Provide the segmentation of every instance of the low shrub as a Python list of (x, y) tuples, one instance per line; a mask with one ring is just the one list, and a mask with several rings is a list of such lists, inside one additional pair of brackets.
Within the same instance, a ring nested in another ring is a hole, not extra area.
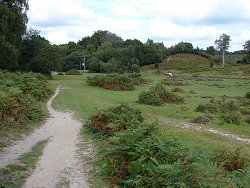
[(245, 97), (245, 98), (250, 99), (250, 92), (246, 92)]
[(135, 89), (135, 85), (139, 85), (148, 82), (143, 78), (142, 78), (140, 74), (117, 74), (113, 73), (115, 74), (101, 75), (97, 75), (93, 77), (88, 77), (87, 79), (87, 83), (92, 86), (98, 86), (106, 89), (115, 90), (121, 90), (121, 91), (125, 90), (130, 91), (128, 90), (133, 90)]
[(0, 72), (0, 87), (5, 88), (17, 88), (21, 90), (24, 94), (29, 94), (37, 100), (41, 101), (42, 100), (48, 98), (52, 92), (48, 84), (47, 79), (44, 75), (37, 73), (24, 73), (16, 72), (18, 73), (13, 73), (5, 72), (7, 73)]
[[(115, 131), (106, 138), (105, 146), (99, 153), (98, 158), (100, 162), (100, 168), (102, 172), (109, 176), (113, 188), (119, 186), (135, 188), (138, 187), (240, 187), (245, 187), (249, 184), (250, 170), (247, 166), (247, 159), (241, 156), (239, 152), (211, 151), (200, 149), (196, 150), (187, 148), (184, 144), (177, 139), (172, 137), (167, 137), (160, 133), (159, 125), (144, 123), (140, 111), (134, 109), (126, 105), (111, 108), (102, 111), (97, 114), (92, 122), (95, 132), (102, 132), (108, 127), (115, 127)], [(105, 123), (104, 129), (96, 129), (97, 124), (102, 127), (101, 122)], [(122, 129), (122, 131), (117, 131), (124, 125), (127, 127)]]
[(177, 81), (167, 80), (165, 79), (161, 81), (161, 84), (165, 85), (174, 86), (185, 86), (190, 84), (186, 83), (185, 83), (181, 81)]
[(159, 97), (155, 92), (151, 91), (143, 91), (143, 92), (139, 94), (138, 101), (139, 103), (149, 105), (156, 106), (160, 106), (164, 104), (164, 101), (160, 98)]
[(242, 122), (242, 118), (240, 113), (230, 113), (226, 114), (223, 114), (222, 117), (221, 117), (224, 122), (232, 124), (236, 124), (237, 125), (241, 123)]
[(146, 78), (141, 77), (141, 74), (137, 73), (131, 73), (127, 74), (130, 79), (131, 79), (133, 84), (135, 85), (139, 85), (148, 83), (148, 80), (144, 79)]
[(219, 99), (217, 100), (213, 99), (209, 101), (211, 102), (206, 104), (201, 104), (197, 106), (196, 111), (201, 112), (208, 113), (212, 113), (225, 114), (229, 113), (233, 111), (238, 111), (240, 108), (240, 103), (237, 101), (223, 99)]
[(173, 88), (171, 91), (174, 92), (186, 93), (184, 92), (186, 91), (178, 87)]
[(65, 75), (81, 75), (81, 72), (80, 71), (75, 69), (72, 69), (70, 70), (66, 72), (65, 71)]
[(113, 135), (119, 132), (125, 131), (127, 129), (133, 127), (135, 127), (143, 121), (143, 119), (142, 115), (140, 111), (125, 104), (115, 107), (111, 107), (105, 110), (100, 111), (95, 115), (91, 116), (87, 125), (92, 131), (97, 132), (101, 132), (108, 135)]
[(140, 94), (139, 93), (139, 97), (138, 102), (144, 104), (153, 105), (158, 106), (163, 104), (164, 103), (169, 103), (182, 104), (184, 103), (184, 99), (182, 97), (175, 95), (175, 94), (168, 91), (160, 84), (157, 84), (157, 85), (150, 88), (149, 91), (145, 91)]
[(48, 84), (47, 79), (44, 75), (35, 73), (22, 73), (18, 72), (14, 73), (0, 71), (0, 131), (16, 128), (28, 129), (31, 123), (38, 122), (44, 115), (41, 106), (40, 101), (48, 98), (51, 93), (51, 90)]
[(34, 122), (38, 122), (42, 117), (44, 115), (40, 105), (37, 102), (30, 94), (23, 94), (21, 90), (14, 88), (8, 90), (0, 91), (0, 129), (8, 128), (23, 127), (29, 123)]

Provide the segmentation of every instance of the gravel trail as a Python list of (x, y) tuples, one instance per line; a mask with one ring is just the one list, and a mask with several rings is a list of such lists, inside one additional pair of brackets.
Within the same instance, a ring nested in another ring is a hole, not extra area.
[(88, 170), (83, 165), (80, 161), (79, 157), (77, 154), (77, 143), (80, 142), (79, 134), (82, 124), (74, 119), (72, 113), (66, 112), (60, 112), (56, 111), (52, 108), (51, 104), (53, 100), (59, 93), (61, 87), (59, 86), (56, 90), (55, 94), (51, 98), (47, 103), (47, 107), (50, 113), (50, 116), (47, 120), (45, 124), (41, 127), (37, 129), (31, 134), (24, 139), (18, 142), (14, 145), (4, 149), (0, 154), (0, 168), (1, 168), (9, 164), (18, 162), (18, 157), (22, 154), (28, 152), (39, 140), (50, 139), (43, 152), (43, 153), (38, 162), (36, 168), (34, 172), (26, 181), (23, 187), (26, 188), (35, 188), (42, 187), (49, 188), (55, 187), (62, 178), (68, 180), (70, 187), (77, 188), (77, 187), (82, 188), (89, 187), (87, 180), (87, 174)]

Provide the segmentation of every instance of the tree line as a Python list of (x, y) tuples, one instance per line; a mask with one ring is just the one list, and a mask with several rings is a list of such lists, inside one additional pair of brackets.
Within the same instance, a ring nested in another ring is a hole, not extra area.
[[(27, 12), (29, 8), (28, 4), (28, 0), (2, 0), (0, 3), (0, 55), (0, 69), (29, 71), (38, 72), (46, 74), (52, 71), (67, 71), (73, 69), (81, 69), (85, 68), (93, 72), (107, 72), (105, 73), (116, 72), (120, 73), (129, 72), (139, 72), (140, 66), (160, 63), (162, 59), (170, 55), (178, 53), (191, 53), (203, 56), (209, 58), (216, 54), (225, 53), (229, 46), (230, 38), (227, 34), (222, 34), (219, 39), (214, 42), (217, 48), (210, 46), (205, 50), (198, 47), (194, 48), (192, 44), (188, 42), (180, 42), (168, 48), (164, 46), (163, 42), (156, 42), (149, 38), (144, 44), (138, 39), (130, 39), (124, 40), (119, 36), (109, 31), (103, 30), (95, 31), (91, 36), (87, 36), (76, 42), (70, 42), (66, 44), (58, 45), (53, 45), (45, 38), (40, 35), (40, 32), (32, 28), (27, 30), (26, 25), (28, 21)], [(248, 55), (243, 59), (241, 63), (250, 63), (249, 46), (249, 40), (244, 44), (244, 50)]]

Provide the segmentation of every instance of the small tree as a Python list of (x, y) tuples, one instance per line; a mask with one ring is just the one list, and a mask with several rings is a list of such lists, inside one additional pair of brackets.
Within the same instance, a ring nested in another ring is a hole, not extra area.
[(222, 65), (224, 68), (225, 62), (225, 51), (228, 50), (230, 41), (231, 41), (230, 36), (223, 33), (223, 34), (220, 35), (219, 39), (215, 40), (215, 45), (216, 45), (218, 50), (221, 52), (222, 52)]
[(247, 40), (243, 46), (244, 49), (246, 53), (246, 57), (244, 57), (243, 61), (248, 64), (250, 64), (250, 40), (248, 40), (248, 42)]
[(250, 54), (250, 40), (248, 40), (248, 42), (247, 40), (243, 46), (244, 49), (249, 56)]

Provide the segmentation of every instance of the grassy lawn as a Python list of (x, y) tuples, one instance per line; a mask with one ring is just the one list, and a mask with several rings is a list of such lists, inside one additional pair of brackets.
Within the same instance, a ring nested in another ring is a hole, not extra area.
[[(224, 95), (231, 96), (244, 96), (249, 89), (248, 87), (250, 80), (238, 79), (224, 79), (221, 81), (199, 81), (189, 80), (187, 81), (190, 85), (180, 87), (185, 90), (185, 93), (176, 93), (179, 95), (183, 96), (186, 102), (184, 105), (167, 104), (159, 107), (137, 104), (138, 94), (164, 79), (163, 75), (151, 73), (152, 72), (142, 72), (142, 76), (151, 81), (148, 84), (137, 86), (135, 91), (112, 91), (92, 86), (88, 86), (86, 82), (87, 76), (92, 76), (95, 74), (86, 74), (79, 76), (56, 76), (51, 82), (52, 86), (55, 87), (60, 84), (61, 84), (64, 89), (54, 101), (53, 105), (56, 109), (63, 110), (76, 111), (76, 117), (86, 122), (90, 115), (95, 113), (99, 110), (105, 108), (125, 102), (126, 103), (140, 109), (145, 117), (146, 121), (151, 122), (157, 121), (161, 123), (162, 131), (166, 133), (166, 137), (170, 134), (179, 138), (192, 147), (224, 148), (227, 148), (233, 150), (240, 147), (246, 155), (250, 156), (250, 146), (240, 142), (233, 141), (229, 139), (209, 133), (186, 129), (181, 129), (174, 126), (173, 125), (183, 122), (189, 122), (194, 118), (202, 114), (194, 111), (197, 105), (207, 103), (210, 99), (200, 98), (203, 96), (210, 96), (216, 98), (220, 98)], [(204, 126), (214, 127), (218, 129), (225, 130), (230, 132), (244, 135), (248, 137), (250, 136), (249, 124), (245, 123), (238, 125), (224, 123), (216, 118), (206, 125), (198, 124)], [(192, 90), (197, 93), (194, 94), (188, 93), (191, 89)], [(170, 90), (175, 86), (165, 86)]]

